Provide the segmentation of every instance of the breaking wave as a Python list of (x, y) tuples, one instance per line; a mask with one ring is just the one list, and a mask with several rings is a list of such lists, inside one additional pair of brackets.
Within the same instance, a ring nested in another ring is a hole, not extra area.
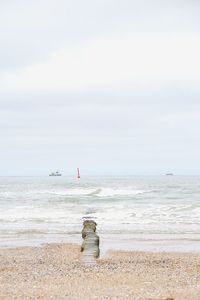
[(142, 194), (148, 192), (152, 192), (150, 191), (141, 190), (125, 189), (117, 189), (107, 188), (89, 189), (82, 189), (78, 188), (80, 189), (74, 189), (58, 192), (49, 192), (49, 193), (58, 195), (63, 196), (92, 196), (103, 197), (122, 196), (128, 196)]

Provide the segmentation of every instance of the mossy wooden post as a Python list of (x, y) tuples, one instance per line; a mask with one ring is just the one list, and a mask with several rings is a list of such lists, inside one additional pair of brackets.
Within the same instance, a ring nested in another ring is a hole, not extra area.
[(83, 241), (81, 248), (81, 252), (83, 252), (85, 262), (89, 262), (87, 263), (93, 262), (95, 258), (98, 258), (100, 254), (99, 243), (99, 237), (96, 233), (96, 227), (97, 225), (95, 221), (91, 220), (85, 220), (83, 223), (82, 235)]

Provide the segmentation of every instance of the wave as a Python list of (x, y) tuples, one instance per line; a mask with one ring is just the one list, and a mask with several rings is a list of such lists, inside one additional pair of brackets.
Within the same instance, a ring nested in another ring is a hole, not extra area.
[(83, 197), (85, 196), (90, 197), (111, 197), (115, 196), (117, 197), (130, 196), (134, 196), (145, 193), (152, 192), (154, 191), (152, 190), (145, 190), (133, 189), (129, 188), (125, 189), (121, 188), (121, 189), (117, 188), (103, 187), (99, 187), (95, 188), (79, 188), (63, 189), (63, 188), (59, 190), (53, 189), (38, 190), (18, 191), (12, 192), (14, 191), (8, 191), (0, 192), (0, 196), (3, 198), (0, 201), (10, 199), (14, 200), (18, 198), (22, 199), (38, 199), (41, 197), (42, 199), (49, 195), (49, 196), (74, 197), (78, 196)]
[(100, 191), (96, 194), (101, 197), (118, 196), (135, 195), (141, 194), (145, 192), (146, 192), (148, 191), (140, 190), (124, 189), (117, 189), (107, 188), (103, 188), (98, 190)]
[(123, 189), (104, 188), (90, 189), (82, 189), (78, 188), (80, 189), (74, 189), (58, 192), (60, 191), (50, 191), (47, 193), (63, 196), (92, 196), (103, 197), (122, 196), (128, 196), (142, 194), (150, 191), (141, 190)]

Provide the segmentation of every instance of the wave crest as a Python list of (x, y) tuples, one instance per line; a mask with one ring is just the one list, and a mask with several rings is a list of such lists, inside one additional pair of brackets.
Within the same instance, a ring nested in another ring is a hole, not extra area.
[(57, 192), (53, 193), (58, 195), (65, 196), (92, 196), (103, 197), (122, 196), (128, 196), (141, 194), (149, 191), (140, 190), (122, 189), (104, 188), (98, 188), (96, 189), (73, 189), (65, 191), (59, 192)]

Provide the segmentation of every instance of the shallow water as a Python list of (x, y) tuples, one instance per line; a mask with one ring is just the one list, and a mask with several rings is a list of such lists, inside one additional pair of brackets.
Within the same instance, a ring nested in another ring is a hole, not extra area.
[(118, 177), (85, 177), (80, 180), (69, 177), (0, 177), (0, 246), (33, 245), (49, 242), (72, 242), (81, 243), (81, 235), (82, 223), (85, 218), (93, 218), (98, 224), (97, 230), (105, 250), (108, 245), (124, 249), (139, 249), (154, 250), (159, 249), (199, 251), (200, 231), (200, 177), (172, 176), (152, 176)]

